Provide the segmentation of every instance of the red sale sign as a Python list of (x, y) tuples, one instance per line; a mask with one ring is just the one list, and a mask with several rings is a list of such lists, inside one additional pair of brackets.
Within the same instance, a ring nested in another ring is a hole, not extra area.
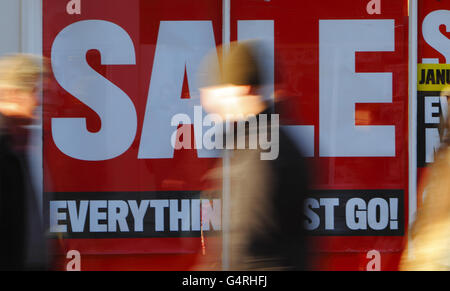
[(137, 1), (80, 1), (81, 7), (68, 6), (68, 1), (44, 0), (44, 54), (51, 62), (53, 87), (44, 93), (44, 183), (46, 220), (54, 238), (60, 237), (61, 252), (58, 257), (64, 261), (67, 250), (78, 250), (83, 258), (82, 269), (188, 269), (193, 266), (202, 246), (200, 235), (202, 231), (221, 234), (221, 193), (207, 200), (200, 199), (201, 191), (207, 189), (202, 177), (220, 158), (220, 153), (201, 147), (202, 132), (192, 124), (183, 124), (193, 128), (193, 150), (176, 150), (171, 144), (172, 135), (178, 128), (171, 123), (174, 114), (184, 113), (193, 121), (204, 113), (195, 109), (200, 104), (198, 72), (203, 58), (223, 43), (252, 39), (261, 39), (268, 53), (266, 59), (267, 96), (288, 96), (288, 110), (281, 111), (280, 122), (303, 147), (308, 158), (314, 164), (313, 189), (304, 206), (299, 204), (299, 211), (305, 211), (304, 226), (316, 240), (315, 269), (395, 269), (404, 243), (407, 224), (408, 206), (408, 8), (406, 0), (386, 1), (325, 1), (304, 3), (300, 1), (230, 1), (230, 10), (223, 10), (221, 1)]
[(447, 111), (440, 98), (441, 92), (445, 87), (450, 85), (450, 75), (448, 74), (450, 67), (450, 53), (449, 26), (450, 6), (448, 2), (442, 2), (422, 0), (418, 2), (419, 9), (418, 22), (418, 42), (417, 107), (417, 153), (418, 181), (419, 187), (417, 204), (420, 208), (424, 196), (427, 173), (427, 167), (434, 162), (435, 154), (440, 146), (440, 131), (439, 126), (443, 111)]

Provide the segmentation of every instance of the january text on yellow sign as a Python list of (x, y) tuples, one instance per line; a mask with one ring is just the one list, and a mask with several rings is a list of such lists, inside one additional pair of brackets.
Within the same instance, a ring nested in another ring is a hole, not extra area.
[(418, 64), (418, 91), (440, 91), (450, 84), (450, 64)]

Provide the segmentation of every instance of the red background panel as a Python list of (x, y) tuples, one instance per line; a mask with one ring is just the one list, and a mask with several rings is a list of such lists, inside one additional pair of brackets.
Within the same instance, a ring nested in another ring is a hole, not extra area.
[[(418, 58), (417, 62), (422, 63), (422, 58), (437, 58), (440, 64), (445, 64), (446, 60), (444, 56), (439, 52), (428, 44), (424, 39), (422, 32), (422, 28), (423, 22), (426, 16), (432, 12), (438, 10), (450, 10), (450, 2), (446, 1), (432, 0), (418, 0)], [(425, 180), (427, 169), (425, 168), (418, 168), (417, 176), (418, 182), (418, 207), (420, 207), (422, 202), (423, 193)], [(446, 29), (444, 25), (441, 25), (439, 29), (442, 34), (446, 36), (450, 39), (450, 33)]]
[(134, 0), (125, 2), (120, 0), (96, 1), (83, 1), (82, 15), (67, 15), (65, 2), (46, 0), (44, 4), (44, 56), (50, 57), (51, 47), (57, 34), (68, 25), (81, 20), (94, 19), (110, 21), (120, 26), (130, 35), (136, 49), (136, 66), (101, 66), (99, 52), (91, 51), (86, 55), (90, 65), (125, 92), (134, 103), (138, 117), (138, 129), (134, 142), (128, 151), (115, 159), (100, 162), (80, 161), (66, 156), (56, 147), (51, 136), (51, 118), (60, 117), (86, 117), (88, 130), (95, 132), (100, 129), (100, 119), (89, 107), (85, 106), (59, 86), (55, 84), (52, 91), (45, 94), (44, 107), (44, 154), (46, 165), (44, 191), (48, 192), (129, 191), (159, 191), (182, 190), (197, 191), (203, 188), (200, 175), (213, 165), (215, 159), (198, 159), (195, 150), (183, 150), (175, 153), (174, 159), (145, 160), (137, 158), (149, 87), (160, 20), (212, 20), (216, 43), (221, 44), (221, 6), (218, 1), (195, 1), (194, 6), (186, 1), (144, 1)]
[[(193, 2), (181, 0), (170, 1), (112, 0), (82, 1), (82, 15), (67, 15), (66, 10), (67, 1), (53, 0), (43, 0), (43, 52), (45, 57), (50, 58), (52, 44), (57, 34), (67, 26), (78, 21), (92, 19), (110, 21), (122, 27), (130, 36), (134, 44), (136, 52), (136, 66), (101, 66), (100, 55), (97, 51), (88, 51), (87, 56), (88, 63), (97, 71), (120, 88), (130, 97), (136, 108), (138, 119), (138, 128), (134, 142), (128, 151), (116, 158), (108, 161), (93, 162), (76, 160), (65, 155), (56, 147), (51, 136), (51, 118), (60, 117), (86, 117), (88, 130), (94, 132), (100, 129), (100, 120), (94, 112), (60, 87), (52, 75), (44, 95), (44, 192), (105, 192), (128, 191), (199, 191), (205, 188), (202, 175), (216, 163), (217, 159), (198, 159), (195, 150), (182, 150), (175, 152), (174, 159), (145, 160), (137, 158), (154, 56), (160, 21), (175, 20), (212, 20), (216, 43), (221, 44), (222, 20), (222, 6), (220, 1), (198, 0)], [(65, 239), (55, 244), (57, 253), (74, 249), (79, 250), (83, 257), (83, 269), (90, 270), (100, 269), (117, 270), (142, 269), (189, 269), (201, 246), (199, 238), (174, 238), (168, 239), (150, 238), (148, 239), (89, 239), (85, 240), (73, 239)], [(58, 266), (67, 261), (64, 256), (58, 255), (56, 260)]]
[[(422, 63), (422, 58), (438, 58), (440, 63), (445, 63), (445, 57), (440, 53), (425, 42), (422, 32), (422, 27), (423, 21), (428, 14), (434, 11), (439, 10), (450, 10), (450, 4), (448, 1), (430, 0), (418, 0), (418, 63)], [(450, 33), (446, 31), (445, 27), (443, 24), (440, 28), (440, 32), (449, 38), (450, 38)]]
[[(323, 0), (319, 1), (295, 1), (231, 0), (231, 40), (237, 40), (237, 20), (274, 20), (275, 30), (275, 90), (289, 96), (290, 110), (282, 114), (281, 119), (284, 124), (315, 125), (315, 152), (314, 189), (404, 189), (405, 218), (408, 216), (408, 20), (406, 0), (382, 1), (382, 15), (368, 15), (366, 11), (367, 1), (356, 0), (346, 1)], [(83, 1), (82, 15), (70, 15), (66, 13), (65, 1), (53, 0), (44, 0), (44, 56), (50, 57), (51, 47), (56, 35), (69, 24), (85, 19), (101, 19), (113, 22), (127, 31), (136, 47), (136, 66), (101, 66), (98, 52), (88, 52), (87, 57), (92, 67), (128, 94), (136, 107), (138, 118), (138, 129), (134, 143), (126, 153), (112, 160), (99, 162), (88, 162), (71, 159), (58, 150), (51, 137), (51, 117), (86, 117), (89, 130), (97, 131), (101, 123), (95, 113), (61, 88), (54, 79), (44, 98), (44, 191), (49, 192), (167, 191), (177, 190), (198, 191), (206, 188), (200, 176), (218, 160), (212, 159), (198, 159), (194, 150), (176, 152), (174, 159), (141, 160), (137, 158), (159, 24), (163, 20), (212, 20), (217, 45), (221, 43), (222, 27), (222, 1), (198, 0), (194, 1), (174, 0), (167, 1), (109, 0)], [(356, 72), (393, 72), (393, 102), (388, 104), (356, 104), (356, 124), (396, 125), (396, 156), (389, 158), (322, 158), (318, 157), (319, 132), (319, 24), (320, 19), (395, 19), (395, 52), (368, 52), (356, 54)], [(199, 238), (169, 239), (62, 240), (61, 250), (76, 248), (86, 252), (84, 269), (187, 269), (193, 264), (200, 247)], [(364, 257), (368, 250), (376, 249), (382, 252), (382, 269), (395, 269), (404, 241), (404, 237), (322, 237), (317, 239), (316, 269), (365, 269), (368, 259)], [(132, 254), (126, 250), (138, 252)]]
[[(315, 125), (314, 189), (403, 189), (405, 196), (404, 204), (405, 210), (405, 229), (407, 229), (408, 205), (408, 20), (408, 8), (407, 1), (382, 1), (381, 15), (369, 15), (366, 10), (367, 1), (267, 1), (251, 0), (245, 1), (231, 0), (231, 39), (237, 40), (237, 20), (266, 20), (273, 19), (275, 24), (275, 57), (276, 83), (283, 88), (282, 93), (291, 97), (294, 107), (279, 118), (287, 124)], [(356, 72), (393, 72), (393, 102), (389, 104), (356, 104), (356, 124), (387, 125), (396, 125), (396, 156), (391, 158), (318, 158), (319, 126), (319, 19), (395, 19), (395, 52), (364, 52), (356, 53)], [(405, 242), (405, 237), (321, 237), (315, 238), (317, 248), (316, 267), (320, 269), (364, 269), (369, 260), (364, 258), (367, 251), (374, 249), (382, 252), (383, 269), (395, 269), (402, 250)], [(366, 118), (366, 112), (370, 112), (370, 119)]]

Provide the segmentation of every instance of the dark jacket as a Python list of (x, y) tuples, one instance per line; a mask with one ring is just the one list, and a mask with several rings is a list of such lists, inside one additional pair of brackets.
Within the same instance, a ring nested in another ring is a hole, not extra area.
[(22, 270), (25, 266), (26, 213), (26, 167), (24, 164), (24, 153), (16, 145), (17, 139), (21, 139), (22, 137), (15, 136), (11, 133), (10, 122), (6, 117), (0, 115), (0, 214), (0, 232), (2, 237), (0, 240), (0, 270)]
[(31, 123), (29, 119), (10, 118), (0, 115), (0, 232), (2, 237), (0, 241), (0, 270), (45, 270), (47, 266), (45, 237), (36, 195), (31, 180), (31, 174), (28, 159), (28, 146), (29, 129), (25, 126)]
[[(308, 170), (300, 149), (280, 127), (279, 132), (279, 153), (277, 158), (273, 160), (261, 160), (261, 149), (238, 149), (230, 151), (230, 166), (229, 170), (230, 192), (230, 206), (229, 221), (230, 228), (229, 233), (229, 270), (303, 270), (308, 268), (308, 242), (303, 225), (303, 201), (308, 191)], [(246, 139), (250, 136), (249, 131), (246, 131)], [(220, 171), (214, 171), (220, 175)]]

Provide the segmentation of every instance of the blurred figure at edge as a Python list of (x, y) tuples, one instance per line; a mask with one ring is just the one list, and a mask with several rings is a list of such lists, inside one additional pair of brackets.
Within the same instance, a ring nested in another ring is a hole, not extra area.
[(431, 166), (429, 174), (426, 178), (425, 185), (425, 191), (422, 207), (418, 208), (417, 217), (411, 231), (411, 236), (410, 247), (404, 252), (400, 268), (402, 270), (450, 270), (450, 118), (448, 118), (449, 111), (450, 89), (448, 85), (441, 93), (441, 122), (439, 130), (441, 141), (441, 146), (439, 150), (436, 154), (435, 161)]
[(29, 130), (27, 126), (31, 125), (34, 117), (34, 111), (38, 103), (37, 92), (38, 82), (41, 76), (42, 70), (38, 58), (26, 55), (12, 55), (0, 59), (0, 232), (3, 236), (0, 240), (0, 270), (33, 270), (45, 268), (45, 252), (44, 233), (38, 208), (37, 200), (32, 187), (29, 164), (27, 157)]

